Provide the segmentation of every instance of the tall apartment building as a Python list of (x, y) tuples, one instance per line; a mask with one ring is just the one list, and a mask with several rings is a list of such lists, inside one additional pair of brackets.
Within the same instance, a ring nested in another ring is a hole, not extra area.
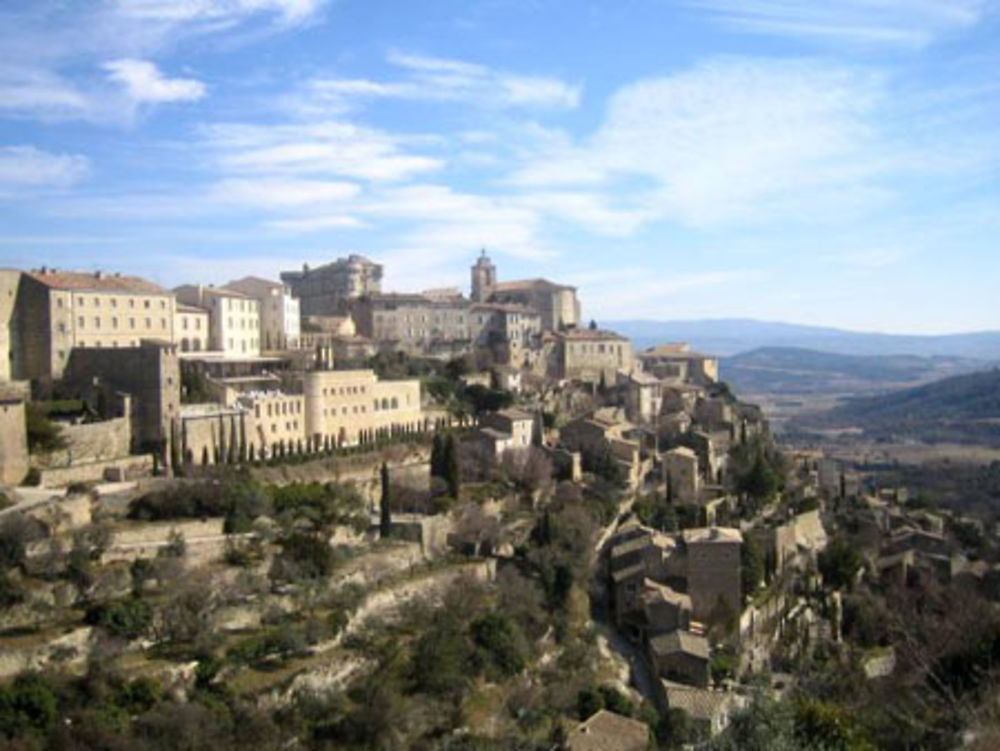
[(360, 297), (380, 293), (383, 267), (360, 255), (351, 254), (347, 259), (342, 258), (314, 269), (304, 264), (301, 271), (283, 271), (280, 275), (281, 280), (289, 287), (293, 296), (300, 299), (301, 315), (331, 315), (345, 312), (348, 302)]
[(172, 293), (142, 278), (99, 272), (88, 273), (42, 269), (34, 271), (5, 274), (1, 281), (0, 298), (14, 299), (13, 327), (9, 325), (8, 363), (11, 378), (29, 380), (44, 386), (61, 377), (71, 352), (77, 348), (137, 348), (143, 339), (172, 342), (176, 304)]
[(226, 288), (240, 292), (258, 301), (260, 309), (261, 347), (264, 351), (295, 349), (300, 347), (301, 324), (300, 301), (292, 295), (286, 284), (249, 276), (227, 284)]
[(223, 287), (196, 285), (184, 285), (173, 289), (178, 302), (205, 310), (209, 313), (209, 332), (208, 343), (210, 351), (221, 352), (225, 357), (256, 357), (260, 355), (260, 306), (258, 301), (241, 292)]

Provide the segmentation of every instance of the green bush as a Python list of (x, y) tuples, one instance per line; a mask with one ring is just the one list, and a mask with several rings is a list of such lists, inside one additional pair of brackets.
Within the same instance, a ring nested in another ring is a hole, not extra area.
[(0, 732), (8, 738), (14, 738), (26, 732), (46, 732), (53, 724), (57, 715), (58, 706), (56, 696), (49, 684), (42, 676), (35, 674), (21, 674), (11, 684), (0, 687)]
[(147, 633), (152, 625), (153, 617), (153, 610), (147, 602), (137, 597), (129, 598), (95, 606), (88, 610), (84, 620), (89, 624), (99, 626), (112, 635), (129, 640), (137, 639)]
[(499, 613), (492, 613), (482, 617), (472, 623), (471, 630), (474, 643), (487, 657), (490, 663), (496, 667), (502, 675), (508, 676), (520, 673), (526, 667), (527, 643), (517, 623), (507, 615)]

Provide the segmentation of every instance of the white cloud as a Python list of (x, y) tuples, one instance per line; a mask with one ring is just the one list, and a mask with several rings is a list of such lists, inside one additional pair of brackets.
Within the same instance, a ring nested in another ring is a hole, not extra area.
[(192, 79), (165, 77), (155, 64), (146, 60), (124, 58), (107, 62), (103, 66), (111, 80), (123, 86), (131, 99), (137, 102), (159, 103), (179, 101), (194, 101), (202, 98), (206, 92), (206, 87), (202, 82)]
[(381, 131), (339, 122), (317, 122), (319, 123), (274, 125), (219, 124), (208, 127), (205, 132), (210, 146), (218, 152), (219, 163), (223, 169), (240, 173), (321, 174), (340, 175), (373, 181), (397, 181), (437, 169), (442, 165), (439, 159), (403, 152), (406, 139), (392, 136)]
[(275, 220), (267, 222), (266, 226), (275, 229), (297, 234), (314, 233), (328, 230), (353, 229), (364, 227), (364, 223), (357, 218), (349, 215), (324, 215), (299, 218)]
[(325, 4), (325, 0), (118, 0), (114, 4), (116, 12), (123, 16), (142, 20), (175, 23), (210, 22), (236, 23), (259, 14), (271, 14), (286, 22), (301, 22), (315, 15)]
[(69, 83), (56, 74), (42, 69), (27, 68), (18, 65), (0, 66), (0, 112), (16, 115), (31, 115), (46, 119), (63, 119), (69, 117), (78, 117), (84, 115), (90, 107), (89, 99)]
[(355, 198), (361, 190), (357, 185), (349, 182), (314, 180), (270, 178), (263, 177), (246, 179), (225, 179), (216, 184), (211, 192), (212, 197), (224, 203), (231, 203), (271, 209), (282, 209), (304, 207), (312, 207), (322, 204), (340, 203)]
[(687, 4), (708, 13), (725, 25), (747, 32), (786, 36), (804, 37), (835, 42), (922, 47), (939, 36), (973, 26), (983, 17), (988, 5), (988, 0), (686, 0)]
[(886, 201), (890, 195), (879, 179), (902, 163), (907, 155), (899, 152), (886, 159), (887, 145), (872, 123), (884, 96), (884, 80), (864, 70), (812, 62), (793, 62), (735, 58), (718, 60), (666, 78), (644, 80), (625, 87), (612, 97), (603, 123), (591, 137), (578, 144), (559, 134), (542, 133), (540, 148), (524, 157), (525, 166), (514, 174), (511, 182), (526, 188), (586, 185), (616, 198), (621, 211), (638, 223), (659, 217), (698, 226), (781, 218), (840, 216)]
[(303, 107), (316, 108), (318, 104), (338, 110), (347, 109), (354, 100), (389, 98), (423, 101), (455, 101), (472, 102), (484, 107), (573, 109), (579, 105), (582, 87), (571, 85), (555, 77), (521, 75), (492, 69), (486, 66), (462, 61), (396, 53), (391, 53), (388, 61), (405, 72), (407, 76), (402, 80), (385, 82), (362, 79), (318, 78), (307, 84)]
[(0, 147), (0, 195), (10, 192), (31, 188), (67, 187), (77, 183), (86, 178), (90, 170), (89, 161), (85, 156), (70, 154), (56, 154), (40, 150), (32, 146), (20, 145)]

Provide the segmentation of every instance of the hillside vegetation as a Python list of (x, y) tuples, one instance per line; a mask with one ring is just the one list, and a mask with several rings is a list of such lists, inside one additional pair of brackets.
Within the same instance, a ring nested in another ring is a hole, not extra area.
[(1000, 368), (986, 371), (956, 376), (917, 387), (875, 397), (858, 398), (822, 414), (798, 418), (796, 426), (807, 428), (860, 428), (874, 439), (908, 439), (929, 442), (956, 442), (1000, 446)]

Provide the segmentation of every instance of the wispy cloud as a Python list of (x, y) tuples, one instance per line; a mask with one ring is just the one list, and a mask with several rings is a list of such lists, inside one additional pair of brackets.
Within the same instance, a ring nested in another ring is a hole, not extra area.
[(105, 62), (103, 67), (107, 72), (109, 79), (122, 86), (132, 100), (141, 103), (160, 103), (182, 101), (191, 101), (201, 99), (206, 93), (206, 86), (198, 80), (185, 78), (167, 78), (152, 61), (127, 58)]
[(209, 125), (204, 131), (209, 145), (217, 154), (221, 169), (237, 172), (292, 174), (331, 174), (375, 181), (393, 181), (436, 170), (442, 165), (436, 158), (404, 151), (409, 140), (377, 130), (341, 122), (323, 122), (264, 125), (234, 123)]
[(901, 166), (902, 152), (889, 161), (884, 154), (891, 151), (875, 123), (877, 110), (884, 103), (886, 79), (864, 69), (815, 62), (728, 58), (711, 62), (669, 77), (640, 81), (622, 88), (611, 99), (603, 123), (593, 135), (577, 143), (568, 137), (546, 134), (537, 151), (525, 157), (524, 166), (511, 177), (513, 183), (526, 188), (585, 185), (617, 197), (620, 208), (629, 211), (635, 221), (667, 219), (694, 226), (713, 226), (780, 218), (842, 216), (886, 202), (892, 195), (881, 178)]
[(0, 147), (0, 196), (11, 195), (16, 191), (36, 188), (64, 188), (79, 182), (87, 176), (90, 170), (89, 160), (85, 156), (72, 154), (59, 154), (42, 151), (32, 146), (21, 145)]
[(340, 110), (349, 108), (357, 101), (386, 98), (427, 101), (465, 101), (491, 108), (540, 108), (569, 109), (578, 107), (583, 87), (570, 84), (555, 77), (520, 75), (469, 62), (394, 52), (387, 60), (406, 74), (401, 80), (379, 81), (364, 79), (323, 77), (312, 80), (306, 86), (307, 101), (302, 102), (306, 108), (327, 107)]
[(973, 26), (984, 16), (989, 0), (686, 0), (686, 4), (707, 13), (725, 25), (746, 32), (785, 36), (803, 37), (831, 42), (922, 47), (942, 35)]

